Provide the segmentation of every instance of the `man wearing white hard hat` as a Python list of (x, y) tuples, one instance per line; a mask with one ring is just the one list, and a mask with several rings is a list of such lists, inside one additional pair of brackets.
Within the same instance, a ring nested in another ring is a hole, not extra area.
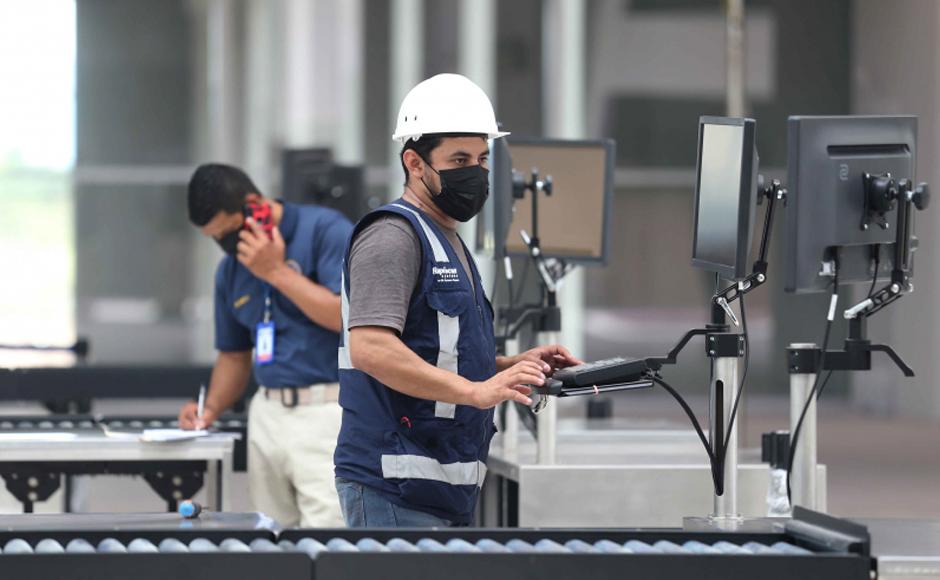
[(344, 416), (334, 458), (337, 488), (346, 525), (357, 527), (470, 526), (484, 478), (490, 441), (494, 433), (493, 408), (503, 400), (529, 404), (530, 385), (541, 385), (553, 369), (580, 363), (565, 348), (555, 345), (536, 348), (514, 357), (496, 357), (492, 311), (473, 258), (457, 234), (457, 225), (477, 215), (488, 197), (488, 141), (509, 134), (499, 131), (490, 99), (478, 86), (463, 76), (443, 73), (414, 86), (402, 102), (393, 139), (403, 143), (401, 159), (405, 177), (403, 197), (367, 215), (356, 227), (346, 253), (342, 299), (343, 329), (339, 354), (340, 398)]

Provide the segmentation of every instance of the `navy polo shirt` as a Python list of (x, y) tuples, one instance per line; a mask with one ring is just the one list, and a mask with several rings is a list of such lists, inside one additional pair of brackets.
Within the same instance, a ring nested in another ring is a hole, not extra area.
[[(338, 382), (337, 355), (339, 335), (314, 323), (295, 304), (271, 287), (272, 317), (276, 328), (274, 361), (270, 364), (254, 366), (256, 381), (261, 385), (274, 388)], [(279, 228), (286, 244), (285, 257), (289, 266), (338, 295), (341, 290), (341, 279), (345, 249), (353, 226), (341, 213), (328, 208), (283, 203), (283, 212)], [(232, 256), (222, 258), (216, 273), (215, 288), (215, 349), (224, 352), (253, 350), (256, 325), (264, 319), (264, 284)]]

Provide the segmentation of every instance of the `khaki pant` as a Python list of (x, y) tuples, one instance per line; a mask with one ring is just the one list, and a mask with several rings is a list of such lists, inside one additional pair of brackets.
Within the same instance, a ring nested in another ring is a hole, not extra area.
[(252, 399), (249, 412), (248, 463), (250, 496), (255, 509), (273, 518), (284, 527), (340, 527), (344, 525), (334, 481), (333, 455), (340, 427), (342, 411), (337, 402), (304, 404), (290, 408), (283, 406), (279, 398), (268, 399), (259, 391)]

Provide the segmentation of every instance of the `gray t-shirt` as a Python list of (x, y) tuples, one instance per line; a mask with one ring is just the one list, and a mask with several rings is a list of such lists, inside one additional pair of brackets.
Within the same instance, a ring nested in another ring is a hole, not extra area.
[[(378, 218), (359, 233), (353, 240), (349, 261), (350, 287), (348, 328), (364, 326), (380, 326), (395, 329), (400, 335), (403, 330), (411, 298), (418, 281), (422, 257), (421, 243), (417, 234), (407, 219), (398, 215), (387, 215)], [(467, 257), (456, 230), (450, 230), (437, 224), (455, 251), (467, 276), (474, 285)]]

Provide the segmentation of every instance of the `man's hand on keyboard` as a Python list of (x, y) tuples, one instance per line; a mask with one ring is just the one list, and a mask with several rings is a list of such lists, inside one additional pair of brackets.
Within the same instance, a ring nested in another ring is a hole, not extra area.
[(545, 372), (549, 375), (557, 369), (582, 364), (583, 362), (573, 356), (567, 348), (559, 345), (548, 345), (537, 347), (515, 356), (516, 362), (526, 360), (541, 363)]

